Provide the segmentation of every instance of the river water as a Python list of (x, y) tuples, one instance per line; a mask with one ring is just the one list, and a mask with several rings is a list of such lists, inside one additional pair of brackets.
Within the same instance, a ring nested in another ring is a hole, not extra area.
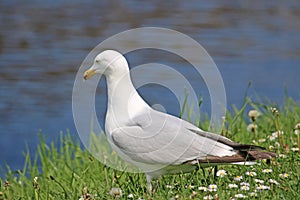
[[(252, 82), (248, 95), (255, 98), (256, 94), (262, 98), (266, 97), (280, 105), (284, 102), (284, 86), (294, 99), (299, 100), (300, 72), (300, 2), (289, 0), (279, 3), (279, 1), (223, 1), (219, 0), (203, 2), (196, 1), (176, 1), (168, 2), (153, 0), (145, 2), (137, 1), (94, 1), (90, 0), (84, 1), (75, 0), (71, 1), (32, 1), (0, 0), (0, 7), (0, 149), (0, 165), (3, 170), (7, 162), (14, 170), (21, 168), (24, 159), (22, 153), (28, 144), (29, 149), (34, 153), (38, 142), (38, 133), (40, 129), (48, 137), (47, 141), (57, 140), (59, 132), (69, 130), (73, 136), (77, 137), (72, 115), (72, 89), (76, 73), (80, 65), (89, 52), (99, 43), (113, 35), (129, 29), (141, 27), (161, 27), (173, 29), (188, 35), (200, 43), (208, 52), (216, 63), (224, 81), (227, 97), (227, 105), (230, 110), (232, 104), (241, 105), (248, 83)], [(136, 65), (155, 61), (179, 68), (187, 73), (186, 77), (194, 75), (186, 63), (180, 61), (174, 56), (152, 50), (128, 53), (129, 64)], [(140, 91), (146, 100), (152, 104), (158, 103), (166, 106), (168, 112), (175, 114), (179, 112), (178, 105), (169, 98), (173, 97), (163, 88), (153, 86), (146, 87)], [(106, 99), (105, 82), (101, 79), (99, 87), (103, 88), (96, 99), (100, 102), (97, 107), (99, 119), (103, 119)], [(205, 87), (198, 87), (197, 92), (202, 93), (205, 101), (208, 94)], [(207, 111), (204, 104), (203, 112)], [(168, 76), (166, 73), (159, 76)]]

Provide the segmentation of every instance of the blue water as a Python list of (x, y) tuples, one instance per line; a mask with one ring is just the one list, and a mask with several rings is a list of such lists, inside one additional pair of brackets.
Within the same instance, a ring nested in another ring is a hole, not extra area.
[[(227, 97), (227, 105), (229, 109), (232, 104), (241, 105), (248, 83), (252, 82), (249, 94), (253, 99), (257, 95), (263, 98), (266, 97), (280, 105), (284, 102), (284, 86), (294, 100), (299, 100), (300, 72), (300, 43), (299, 39), (300, 31), (300, 2), (289, 0), (282, 3), (271, 1), (265, 3), (246, 1), (238, 3), (234, 1), (210, 1), (201, 4), (197, 1), (174, 1), (170, 3), (156, 0), (144, 2), (134, 1), (34, 1), (22, 4), (18, 1), (2, 0), (0, 4), (0, 136), (0, 166), (5, 169), (5, 163), (9, 164), (13, 170), (21, 168), (24, 159), (22, 153), (26, 148), (26, 143), (30, 150), (34, 154), (38, 140), (37, 134), (40, 130), (48, 136), (48, 141), (57, 140), (60, 131), (70, 130), (71, 134), (77, 137), (72, 115), (72, 89), (76, 73), (82, 61), (97, 44), (114, 34), (133, 28), (151, 26), (163, 27), (176, 30), (188, 35), (202, 44), (217, 64), (224, 81)], [(187, 63), (169, 54), (149, 51), (128, 53), (127, 58), (132, 66), (155, 61), (183, 70), (193, 83), (193, 72)], [(158, 103), (164, 105), (168, 112), (175, 114), (179, 112), (178, 103), (172, 100), (174, 96), (165, 89), (154, 85), (140, 88), (141, 95), (151, 104)], [(104, 89), (98, 91), (97, 102), (98, 117), (103, 121), (106, 99), (104, 80), (100, 80), (100, 88)], [(207, 111), (208, 93), (205, 86), (195, 86), (195, 90), (204, 96), (203, 112)]]

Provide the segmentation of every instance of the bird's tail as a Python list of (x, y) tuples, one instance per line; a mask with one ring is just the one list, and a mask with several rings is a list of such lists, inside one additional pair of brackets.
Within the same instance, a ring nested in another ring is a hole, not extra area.
[(247, 153), (248, 157), (249, 155), (249, 159), (254, 160), (269, 159), (274, 158), (272, 157), (276, 157), (277, 154), (272, 152), (263, 151), (259, 150), (251, 150), (247, 151)]
[(276, 157), (277, 154), (272, 152), (268, 152), (261, 149), (257, 149), (256, 145), (254, 150), (250, 149), (251, 145), (248, 146), (250, 150), (245, 150), (245, 146), (244, 144), (243, 150), (238, 150), (236, 154), (231, 156), (221, 156), (223, 157), (217, 156), (208, 156), (204, 159), (199, 159), (187, 162), (190, 164), (196, 164), (194, 163), (205, 164), (215, 165), (218, 164), (232, 164), (247, 165), (251, 165), (255, 164), (257, 160), (262, 160), (264, 159), (269, 160), (272, 158)]

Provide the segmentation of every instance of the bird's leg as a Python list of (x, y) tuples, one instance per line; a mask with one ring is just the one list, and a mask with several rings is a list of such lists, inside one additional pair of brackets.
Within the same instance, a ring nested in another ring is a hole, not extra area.
[(146, 174), (147, 184), (148, 185), (148, 189), (150, 192), (151, 193), (153, 188), (151, 182), (153, 177), (149, 175)]
[(155, 181), (152, 189), (152, 193), (155, 193), (157, 191), (158, 187), (158, 180), (156, 179), (153, 180)]
[(149, 192), (153, 194), (154, 193), (156, 192), (158, 185), (157, 186), (157, 181), (155, 178), (155, 182), (153, 186), (152, 187), (152, 183), (151, 183), (153, 179), (153, 176), (146, 174), (147, 183)]

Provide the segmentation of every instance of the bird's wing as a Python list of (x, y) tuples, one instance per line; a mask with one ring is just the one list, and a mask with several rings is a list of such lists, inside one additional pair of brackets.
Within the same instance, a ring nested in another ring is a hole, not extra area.
[(210, 133), (205, 132), (193, 125), (183, 120), (173, 116), (153, 110), (151, 110), (147, 113), (144, 113), (134, 118), (129, 126), (120, 127), (112, 131), (111, 135), (114, 144), (125, 154), (131, 159), (136, 162), (151, 164), (159, 164), (178, 165), (193, 160), (204, 159), (208, 156), (215, 156), (219, 157), (236, 155), (236, 151), (229, 145), (218, 141), (218, 137), (227, 142), (232, 142), (229, 139)]

